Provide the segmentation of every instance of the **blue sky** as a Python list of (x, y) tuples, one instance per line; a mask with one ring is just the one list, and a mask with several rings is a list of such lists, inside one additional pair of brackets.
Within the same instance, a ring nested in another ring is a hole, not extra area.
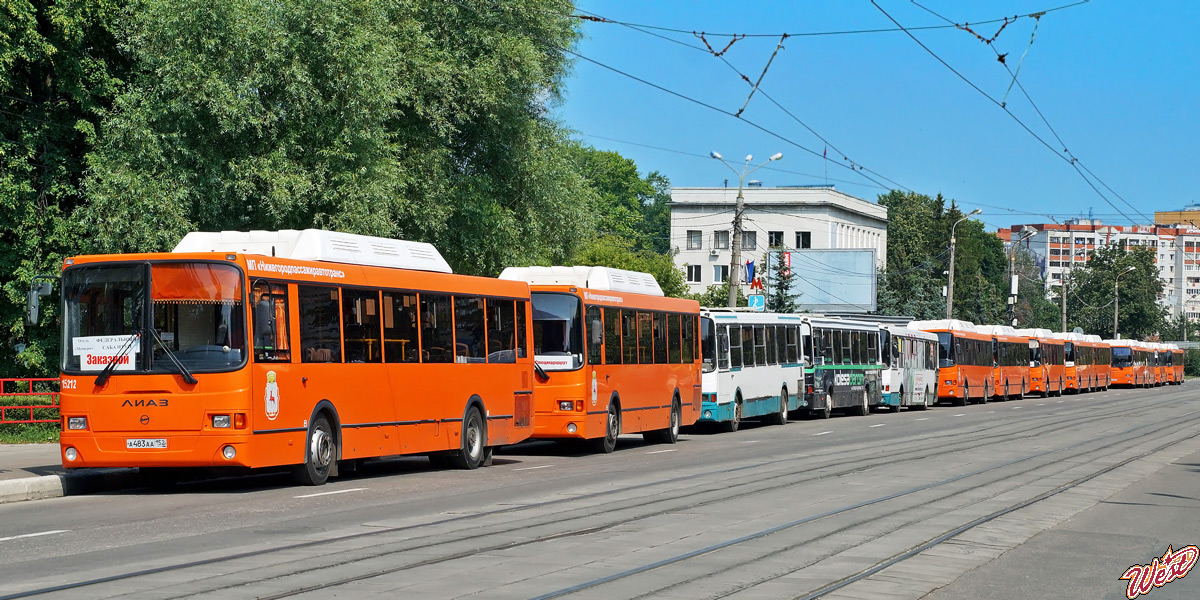
[[(883, 176), (915, 191), (952, 198), (967, 209), (979, 207), (989, 228), (1093, 214), (1107, 223), (1150, 222), (1155, 210), (1171, 210), (1196, 202), (1200, 152), (1200, 3), (1193, 0), (1094, 0), (1010, 23), (993, 42), (994, 51), (969, 33), (952, 27), (912, 32), (920, 41), (994, 99), (1002, 100), (1012, 77), (995, 58), (1000, 51), (1014, 70), (1028, 47), (1018, 79), (1072, 154), (1114, 192), (1092, 181), (1117, 208), (1108, 205), (1062, 156), (1062, 147), (1015, 85), (1007, 97), (1007, 108), (1055, 150), (1048, 149), (1010, 116), (936, 60), (903, 32), (794, 36), (785, 40), (760, 86), (765, 93), (830, 142), (828, 177), (838, 190), (873, 201), (884, 190), (844, 166), (843, 154), (874, 172), (864, 173), (889, 186)], [(676, 186), (718, 186), (733, 173), (706, 156), (711, 149), (736, 162), (749, 153), (760, 161), (781, 151), (785, 159), (754, 175), (766, 185), (825, 184), (826, 162), (792, 143), (823, 153), (828, 146), (761, 94), (751, 99), (742, 117), (785, 139), (775, 137), (733, 117), (707, 109), (577, 58), (556, 115), (586, 143), (633, 158), (643, 172), (660, 171)], [(689, 32), (773, 34), (896, 28), (869, 0), (812, 0), (801, 2), (766, 2), (582, 0), (577, 8), (612, 20), (682, 30), (651, 32), (702, 49), (704, 42)], [(717, 57), (619, 24), (585, 22), (578, 54), (729, 112), (736, 112), (745, 102), (751, 87)], [(972, 23), (1055, 8), (1073, 0), (929, 1), (920, 4), (956, 23)], [(780, 39), (776, 36), (740, 38), (723, 56), (739, 71), (756, 80)], [(876, 0), (904, 27), (947, 25), (945, 21), (907, 0)], [(979, 34), (990, 38), (1002, 23), (978, 25)], [(705, 35), (714, 49), (722, 49), (731, 38)]]

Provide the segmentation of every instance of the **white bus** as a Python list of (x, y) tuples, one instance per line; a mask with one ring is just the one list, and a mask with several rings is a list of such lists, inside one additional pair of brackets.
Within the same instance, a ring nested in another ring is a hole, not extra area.
[(786, 424), (789, 411), (803, 407), (802, 385), (804, 376), (803, 357), (800, 345), (800, 327), (803, 319), (798, 315), (735, 311), (705, 308), (701, 310), (701, 340), (703, 364), (702, 385), (702, 408), (699, 423), (717, 424), (726, 432), (736, 431), (743, 419), (760, 417), (772, 424)]
[(934, 334), (897, 325), (880, 325), (880, 332), (883, 363), (882, 378), (883, 390), (881, 404), (896, 412), (903, 406), (922, 411), (937, 403), (937, 359), (938, 337)]

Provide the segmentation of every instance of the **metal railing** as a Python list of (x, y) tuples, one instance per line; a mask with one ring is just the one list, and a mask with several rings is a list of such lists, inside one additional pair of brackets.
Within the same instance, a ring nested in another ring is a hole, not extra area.
[(58, 378), (9, 378), (0, 380), (0, 424), (58, 423), (59, 419), (60, 398)]

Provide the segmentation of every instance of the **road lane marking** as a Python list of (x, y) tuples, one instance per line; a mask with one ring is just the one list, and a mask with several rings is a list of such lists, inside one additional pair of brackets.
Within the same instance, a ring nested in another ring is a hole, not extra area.
[(930, 419), (927, 417), (923, 417), (925, 418), (918, 418), (914, 420), (916, 421), (922, 421)]
[(678, 450), (672, 449), (668, 449), (664, 450), (659, 450), (645, 453), (649, 455), (653, 454), (666, 453), (675, 452)]
[(759, 443), (759, 440), (746, 440), (748, 441), (742, 441), (738, 443), (746, 444)]
[(814, 436), (818, 436), (825, 435), (833, 432), (831, 431), (825, 431), (823, 432), (822, 432), (814, 434)]
[(25, 534), (0, 538), (0, 542), (8, 541), (18, 539), (36, 537), (68, 532), (71, 530), (51, 530), (47, 531)]
[(951, 415), (954, 417), (960, 417), (965, 416), (965, 413), (958, 413), (960, 414)]
[(358, 491), (363, 491), (368, 488), (349, 488), (351, 489), (338, 490), (304, 495), (294, 496), (294, 498), (300, 499), (331, 495), (339, 494)]
[(1044, 406), (1047, 404), (1043, 403), (1041, 403), (1036, 406)]
[(988, 413), (986, 414), (991, 414), (997, 412), (993, 410), (989, 411), (985, 411)]
[(1016, 407), (1012, 407), (1012, 409), (1019, 409), (1022, 407), (1018, 406), (1014, 406)]
[(1059, 401), (1055, 402), (1057, 403), (1062, 403), (1065, 401), (1061, 400)]
[(879, 423), (881, 424), (877, 424), (869, 426), (871, 428), (880, 427), (886, 425), (883, 423)]
[(555, 465), (550, 464), (545, 465), (541, 465), (521, 468), (513, 469), (515, 471), (533, 470), (540, 469), (549, 468)]

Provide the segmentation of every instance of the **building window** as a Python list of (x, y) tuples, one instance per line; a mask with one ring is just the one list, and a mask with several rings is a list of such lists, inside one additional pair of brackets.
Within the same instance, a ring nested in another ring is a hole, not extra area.
[(783, 239), (783, 231), (770, 231), (768, 234), (768, 244), (769, 248), (782, 248), (784, 244)]
[(723, 283), (728, 279), (729, 271), (729, 265), (713, 265), (714, 283), (719, 284)]
[(749, 231), (751, 232), (744, 231), (742, 234), (742, 250), (756, 250), (756, 232)]
[(698, 230), (687, 230), (687, 250), (693, 250), (702, 249), (702, 231)]
[(729, 231), (713, 231), (713, 247), (717, 249), (727, 249), (730, 247), (730, 243), (729, 239), (730, 233)]
[(687, 283), (701, 283), (701, 276), (702, 265), (687, 265)]
[(1057, 280), (1061, 280), (1062, 276), (1061, 273), (1053, 273), (1052, 275), (1052, 279)]
[(798, 231), (796, 234), (796, 242), (795, 247), (799, 249), (804, 249), (811, 248), (811, 232), (803, 231)]

